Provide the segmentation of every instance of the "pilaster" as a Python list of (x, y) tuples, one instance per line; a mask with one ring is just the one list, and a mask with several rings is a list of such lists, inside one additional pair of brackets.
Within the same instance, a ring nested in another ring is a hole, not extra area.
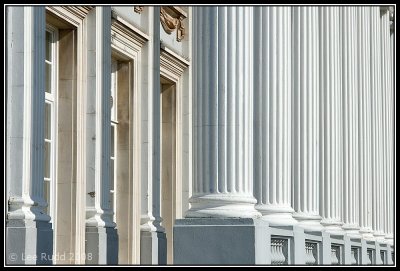
[(110, 105), (111, 73), (111, 7), (99, 7), (91, 10), (87, 16), (87, 50), (86, 54), (87, 74), (87, 81), (86, 144), (86, 190), (87, 194), (86, 199), (86, 255), (90, 255), (86, 260), (86, 264), (114, 264), (118, 263), (118, 237), (113, 220), (113, 212), (110, 208), (109, 199), (110, 190), (109, 169), (110, 145)]
[(51, 264), (53, 249), (53, 232), (49, 217), (44, 210), (47, 205), (43, 197), (43, 181), (44, 131), (43, 127), (45, 96), (44, 86), (45, 72), (44, 62), (45, 50), (45, 7), (10, 7), (6, 9), (7, 15), (7, 128), (7, 201), (8, 205), (6, 221), (6, 232), (7, 264)]
[(160, 207), (161, 209), (160, 182), (160, 89), (160, 6), (149, 7), (149, 35), (153, 38), (148, 41), (144, 47), (143, 53), (145, 57), (144, 65), (145, 71), (144, 85), (148, 87), (142, 93), (143, 97), (142, 100), (145, 104), (142, 117), (142, 130), (143, 144), (142, 142), (143, 154), (142, 191), (141, 234), (141, 264), (166, 264), (167, 247), (165, 229), (161, 226)]

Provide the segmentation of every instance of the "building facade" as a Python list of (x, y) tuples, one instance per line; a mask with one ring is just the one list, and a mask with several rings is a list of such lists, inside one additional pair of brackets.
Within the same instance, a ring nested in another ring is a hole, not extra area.
[(274, 264), (390, 265), (394, 263), (395, 187), (394, 177), (395, 47), (394, 6), (60, 6), (7, 6), (5, 11), (6, 99), (6, 264)]

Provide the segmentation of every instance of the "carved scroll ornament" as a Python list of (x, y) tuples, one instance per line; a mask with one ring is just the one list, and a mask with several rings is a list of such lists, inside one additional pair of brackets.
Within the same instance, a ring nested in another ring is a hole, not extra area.
[(184, 18), (186, 17), (181, 14), (176, 17), (176, 18), (171, 15), (162, 7), (161, 6), (160, 13), (160, 18), (161, 24), (163, 28), (166, 33), (171, 34), (175, 29), (177, 32), (177, 41), (179, 42), (184, 38), (185, 34), (185, 29), (182, 22)]
[(139, 13), (139, 14), (144, 10), (144, 6), (134, 6), (134, 12)]

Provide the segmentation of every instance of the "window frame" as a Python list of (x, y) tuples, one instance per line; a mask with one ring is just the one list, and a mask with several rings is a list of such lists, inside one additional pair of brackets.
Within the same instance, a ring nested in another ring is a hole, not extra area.
[[(51, 147), (50, 154), (50, 174), (49, 178), (44, 177), (44, 182), (50, 182), (50, 193), (48, 203), (48, 214), (51, 218), (50, 222), (52, 225), (53, 232), (56, 228), (57, 202), (56, 198), (57, 192), (57, 162), (58, 134), (57, 130), (58, 110), (58, 41), (59, 33), (57, 28), (49, 24), (46, 24), (46, 32), (51, 32), (51, 91), (49, 94), (44, 88), (45, 95), (45, 99), (44, 103), (50, 105), (50, 112), (51, 116), (50, 121), (50, 140), (44, 139), (45, 142), (49, 142)], [(49, 61), (45, 58), (45, 63), (49, 65)], [(45, 72), (45, 81), (47, 81), (46, 74)]]
[(113, 161), (113, 183), (112, 181), (113, 186), (111, 188), (111, 177), (110, 180), (110, 202), (112, 198), (112, 206), (110, 206), (113, 212), (113, 222), (116, 223), (117, 201), (116, 203), (117, 185), (117, 168), (118, 162), (117, 158), (118, 156), (117, 152), (118, 148), (117, 149), (118, 143), (118, 104), (118, 60), (112, 57), (111, 76), (111, 88), (110, 95), (112, 103), (110, 109), (111, 113), (111, 117), (110, 128), (113, 132), (113, 137), (110, 138), (115, 142), (110, 142), (113, 149), (110, 153), (110, 162)]

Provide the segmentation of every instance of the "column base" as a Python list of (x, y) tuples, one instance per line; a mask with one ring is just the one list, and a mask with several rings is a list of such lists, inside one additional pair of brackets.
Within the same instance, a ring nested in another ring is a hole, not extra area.
[(251, 265), (256, 264), (268, 264), (270, 260), (269, 242), (270, 238), (267, 222), (260, 219), (242, 218), (202, 218), (194, 219), (188, 218), (176, 220), (174, 227), (174, 264), (247, 264)]
[(262, 215), (261, 219), (266, 221), (272, 226), (290, 226), (294, 225), (298, 223), (297, 220), (294, 219), (292, 214), (294, 211), (291, 207), (287, 206), (275, 205), (269, 205), (263, 204), (261, 205), (256, 205), (256, 210), (260, 212)]
[(53, 256), (53, 232), (51, 223), (42, 221), (22, 220), (8, 220), (6, 223), (6, 265), (51, 265)]
[(184, 216), (190, 218), (257, 218), (262, 216), (255, 208), (256, 199), (252, 196), (239, 194), (234, 194), (226, 193), (228, 194), (218, 193), (220, 194), (215, 194), (197, 195), (190, 198), (191, 207)]
[(149, 231), (141, 231), (140, 244), (140, 264), (157, 265), (163, 265), (167, 264), (167, 243), (166, 236), (165, 232)]
[(114, 264), (114, 265), (118, 264), (118, 236), (116, 228), (104, 227), (98, 227), (86, 226), (86, 232), (85, 255), (85, 263), (88, 264)]
[(379, 231), (375, 231), (374, 233), (373, 231), (373, 235), (376, 241), (380, 243), (384, 243), (385, 239), (385, 233)]
[(346, 235), (353, 239), (361, 239), (362, 237), (360, 233), (359, 232), (360, 229), (357, 225), (353, 224), (344, 224), (342, 227), (342, 228), (346, 233)]
[(361, 228), (359, 231), (360, 234), (364, 240), (371, 241), (375, 240), (375, 237), (373, 235), (373, 230), (368, 228)]
[(385, 235), (385, 242), (390, 245), (393, 245), (393, 238), (394, 240), (393, 234), (389, 234)]
[(324, 228), (325, 232), (326, 232), (332, 235), (339, 236), (345, 235), (345, 231), (342, 228), (343, 223), (339, 221), (333, 220), (329, 220), (325, 219), (321, 221), (321, 224)]
[(321, 224), (321, 220), (322, 218), (318, 215), (312, 215), (301, 213), (297, 213), (293, 214), (293, 218), (294, 218), (299, 222), (297, 225), (302, 228), (307, 232), (310, 231), (322, 231), (325, 229), (324, 228)]

